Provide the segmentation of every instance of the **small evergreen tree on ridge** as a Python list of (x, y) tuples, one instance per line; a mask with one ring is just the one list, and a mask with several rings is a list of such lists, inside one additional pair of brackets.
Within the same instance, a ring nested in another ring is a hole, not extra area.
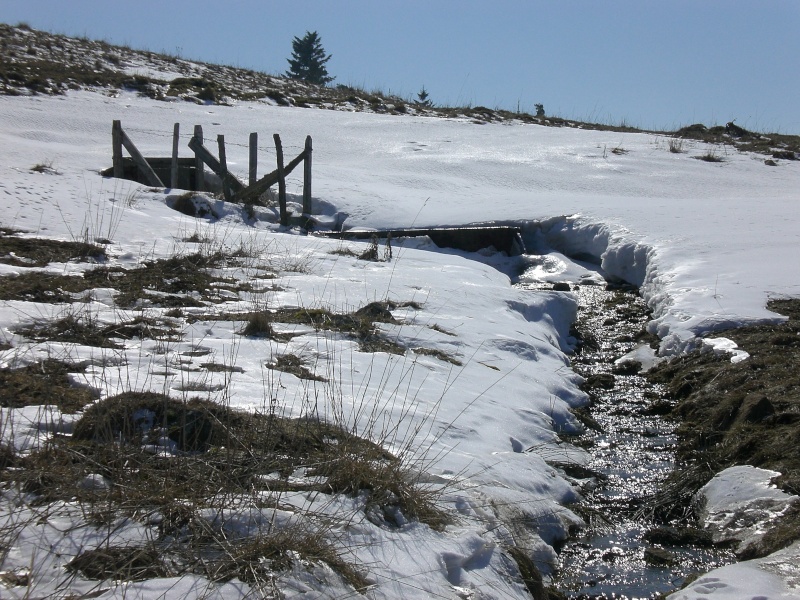
[(325, 85), (336, 79), (329, 75), (325, 65), (331, 58), (330, 54), (326, 54), (321, 42), (321, 38), (316, 31), (307, 33), (301, 38), (295, 36), (292, 42), (292, 58), (287, 59), (291, 68), (285, 73), (288, 78), (305, 81), (312, 84)]

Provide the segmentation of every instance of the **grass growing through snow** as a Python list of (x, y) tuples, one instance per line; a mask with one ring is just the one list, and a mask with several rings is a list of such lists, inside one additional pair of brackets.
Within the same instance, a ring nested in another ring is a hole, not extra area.
[(6, 228), (0, 228), (0, 262), (12, 265), (27, 267), (42, 267), (52, 262), (63, 263), (73, 260), (80, 260), (88, 262), (102, 262), (106, 260), (107, 256), (104, 248), (97, 244), (53, 240), (20, 236), (21, 232)]
[[(399, 459), (376, 444), (336, 426), (313, 418), (290, 419), (267, 413), (237, 411), (213, 401), (176, 399), (162, 394), (129, 392), (97, 402), (83, 412), (71, 437), (53, 436), (44, 446), (24, 455), (7, 457), (14, 470), (0, 470), (2, 484), (32, 495), (36, 503), (79, 502), (95, 521), (113, 523), (122, 516), (158, 522), (158, 536), (144, 547), (106, 547), (80, 554), (67, 567), (91, 579), (133, 579), (193, 573), (215, 580), (265, 578), (271, 572), (285, 570), (295, 559), (325, 561), (356, 588), (366, 585), (361, 573), (342, 558), (327, 538), (325, 528), (310, 525), (280, 528), (269, 519), (270, 508), (282, 505), (281, 498), (293, 492), (366, 496), (364, 510), (388, 522), (400, 524), (398, 514), (441, 528), (448, 520), (435, 506), (433, 495), (419, 489), (412, 474)], [(207, 509), (219, 510), (238, 505), (265, 512), (267, 523), (256, 536), (226, 536), (223, 524), (209, 519)], [(296, 477), (302, 470), (308, 477)]]
[[(25, 368), (0, 370), (0, 405), (50, 405), (70, 413), (85, 407), (70, 436), (52, 434), (23, 453), (7, 445), (0, 446), (0, 487), (25, 498), (22, 507), (72, 506), (87, 518), (85, 526), (112, 529), (131, 519), (156, 531), (140, 543), (121, 545), (112, 541), (78, 551), (64, 567), (71, 576), (97, 580), (134, 580), (194, 574), (219, 582), (237, 578), (266, 591), (281, 573), (302, 565), (325, 563), (356, 590), (366, 587), (365, 568), (342, 555), (329, 521), (311, 506), (298, 506), (298, 497), (351, 498), (364, 517), (382, 527), (398, 527), (414, 519), (441, 530), (450, 520), (436, 505), (437, 493), (419, 484), (419, 472), (383, 447), (387, 423), (365, 425), (372, 440), (360, 436), (339, 410), (332, 411), (332, 424), (312, 415), (288, 419), (272, 402), (255, 412), (235, 411), (227, 405), (225, 386), (209, 386), (200, 391), (219, 390), (219, 401), (191, 397), (187, 387), (179, 398), (160, 393), (131, 391), (97, 401), (90, 389), (71, 386), (69, 373), (80, 374), (89, 364), (46, 361)], [(323, 309), (268, 308), (261, 291), (225, 273), (242, 268), (274, 277), (275, 266), (253, 252), (234, 252), (211, 248), (209, 243), (198, 253), (148, 261), (133, 269), (104, 266), (85, 269), (83, 277), (46, 275), (32, 270), (3, 280), (3, 297), (32, 301), (70, 303), (61, 315), (16, 327), (15, 334), (42, 344), (53, 342), (107, 348), (124, 357), (123, 345), (131, 340), (156, 340), (167, 345), (181, 341), (180, 319), (187, 319), (183, 309), (198, 305), (211, 312), (222, 300), (216, 291), (222, 285), (256, 305), (257, 309), (238, 316), (245, 321), (244, 334), (288, 341), (272, 329), (274, 323), (309, 325), (317, 331), (341, 333), (358, 341), (362, 351), (404, 354), (405, 347), (391, 340), (376, 324), (398, 325), (390, 310), (400, 307), (420, 309), (417, 303), (374, 302), (344, 315)], [(329, 394), (336, 386), (314, 374), (300, 356), (284, 351), (263, 362), (266, 368), (289, 372), (303, 380), (322, 383)], [(86, 304), (73, 304), (95, 286), (115, 289), (116, 322), (103, 322)], [(232, 507), (258, 513), (264, 518), (255, 532), (231, 533), (224, 515)], [(211, 360), (198, 366), (209, 373), (241, 374), (237, 366)], [(0, 543), (10, 549), (19, 530), (2, 528)], [(309, 257), (281, 263), (286, 268), (308, 270)], [(140, 307), (144, 301), (149, 311), (133, 318), (119, 308)], [(271, 517), (276, 511), (294, 515), (288, 526)], [(44, 265), (54, 260), (53, 255), (41, 259)], [(398, 435), (396, 425), (386, 436)], [(383, 420), (379, 412), (370, 417)]]
[(95, 400), (96, 394), (88, 388), (74, 387), (67, 374), (83, 372), (85, 365), (67, 363), (51, 359), (18, 368), (0, 368), (0, 407), (9, 408), (16, 408), (27, 406), (53, 405), (64, 413), (74, 413)]

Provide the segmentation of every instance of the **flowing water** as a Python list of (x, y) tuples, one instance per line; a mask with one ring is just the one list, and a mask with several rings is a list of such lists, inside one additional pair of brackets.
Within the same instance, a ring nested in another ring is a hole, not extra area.
[[(676, 546), (647, 542), (643, 535), (657, 525), (648, 516), (646, 500), (674, 468), (675, 422), (660, 416), (658, 408), (668, 404), (660, 387), (652, 384), (629, 365), (614, 365), (616, 360), (643, 343), (643, 328), (649, 318), (647, 308), (635, 290), (609, 289), (601, 285), (577, 285), (571, 287), (580, 304), (577, 328), (580, 344), (572, 359), (573, 369), (587, 379), (586, 387), (592, 399), (586, 420), (590, 425), (584, 434), (569, 441), (586, 449), (592, 457), (586, 467), (596, 476), (588, 477), (586, 473), (571, 474), (584, 482), (584, 502), (572, 508), (584, 517), (588, 526), (561, 549), (559, 570), (553, 586), (571, 599), (652, 598), (680, 587), (688, 576), (732, 562), (733, 557), (725, 551), (688, 545)], [(537, 289), (553, 287), (540, 284), (517, 284), (522, 288)]]

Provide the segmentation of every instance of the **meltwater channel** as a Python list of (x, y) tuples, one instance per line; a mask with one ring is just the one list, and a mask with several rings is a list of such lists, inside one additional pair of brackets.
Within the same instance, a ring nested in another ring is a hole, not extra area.
[[(728, 551), (689, 544), (674, 545), (652, 535), (665, 525), (654, 522), (647, 509), (648, 501), (675, 467), (674, 456), (677, 423), (661, 415), (659, 409), (669, 402), (660, 386), (652, 384), (640, 373), (638, 362), (617, 360), (648, 341), (644, 329), (649, 317), (647, 307), (634, 288), (605, 283), (597, 277), (562, 283), (557, 287), (575, 295), (580, 306), (574, 333), (579, 341), (572, 358), (572, 368), (586, 379), (584, 386), (592, 402), (580, 415), (587, 426), (584, 433), (567, 441), (585, 449), (591, 457), (586, 465), (559, 465), (581, 488), (584, 500), (571, 508), (583, 517), (587, 526), (560, 548), (560, 564), (552, 586), (572, 600), (611, 599), (650, 599), (678, 589), (691, 575), (705, 572), (735, 560)], [(517, 283), (518, 287), (532, 290), (553, 289), (552, 281), (548, 283)]]

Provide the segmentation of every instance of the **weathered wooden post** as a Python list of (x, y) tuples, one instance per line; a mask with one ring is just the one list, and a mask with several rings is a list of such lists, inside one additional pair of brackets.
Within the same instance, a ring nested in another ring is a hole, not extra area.
[(312, 212), (311, 199), (311, 187), (312, 165), (312, 139), (310, 135), (308, 135), (305, 142), (304, 176), (303, 191), (303, 214), (308, 217)]
[(279, 134), (273, 134), (276, 149), (277, 161), (277, 170), (279, 190), (280, 223), (283, 227), (288, 225), (288, 215), (286, 195), (286, 188), (284, 166), (284, 160), (281, 140)]
[(113, 176), (116, 178), (124, 178), (124, 171), (122, 149), (122, 129), (120, 120), (114, 120), (112, 124), (112, 148)]
[(229, 177), (227, 168), (226, 153), (224, 135), (218, 134), (217, 138), (218, 146), (219, 160), (221, 169), (224, 174), (222, 177), (222, 181), (223, 193), (226, 201), (230, 201), (232, 196), (229, 181)]
[(163, 183), (147, 161), (127, 135), (122, 128), (120, 123), (119, 129), (119, 133), (121, 140), (122, 146), (127, 150), (140, 172), (144, 177), (148, 185), (159, 187), (164, 187)]
[(249, 138), (249, 176), (248, 185), (251, 186), (255, 184), (257, 180), (257, 150), (258, 136), (257, 132), (251, 132)]
[(174, 189), (178, 187), (178, 154), (179, 136), (180, 124), (175, 122), (173, 132), (173, 144), (172, 151), (171, 172), (170, 187)]
[[(204, 191), (204, 162), (197, 152), (195, 152), (195, 189), (198, 191)], [(201, 125), (195, 125), (194, 130), (194, 138), (202, 145), (204, 141), (202, 127)]]

